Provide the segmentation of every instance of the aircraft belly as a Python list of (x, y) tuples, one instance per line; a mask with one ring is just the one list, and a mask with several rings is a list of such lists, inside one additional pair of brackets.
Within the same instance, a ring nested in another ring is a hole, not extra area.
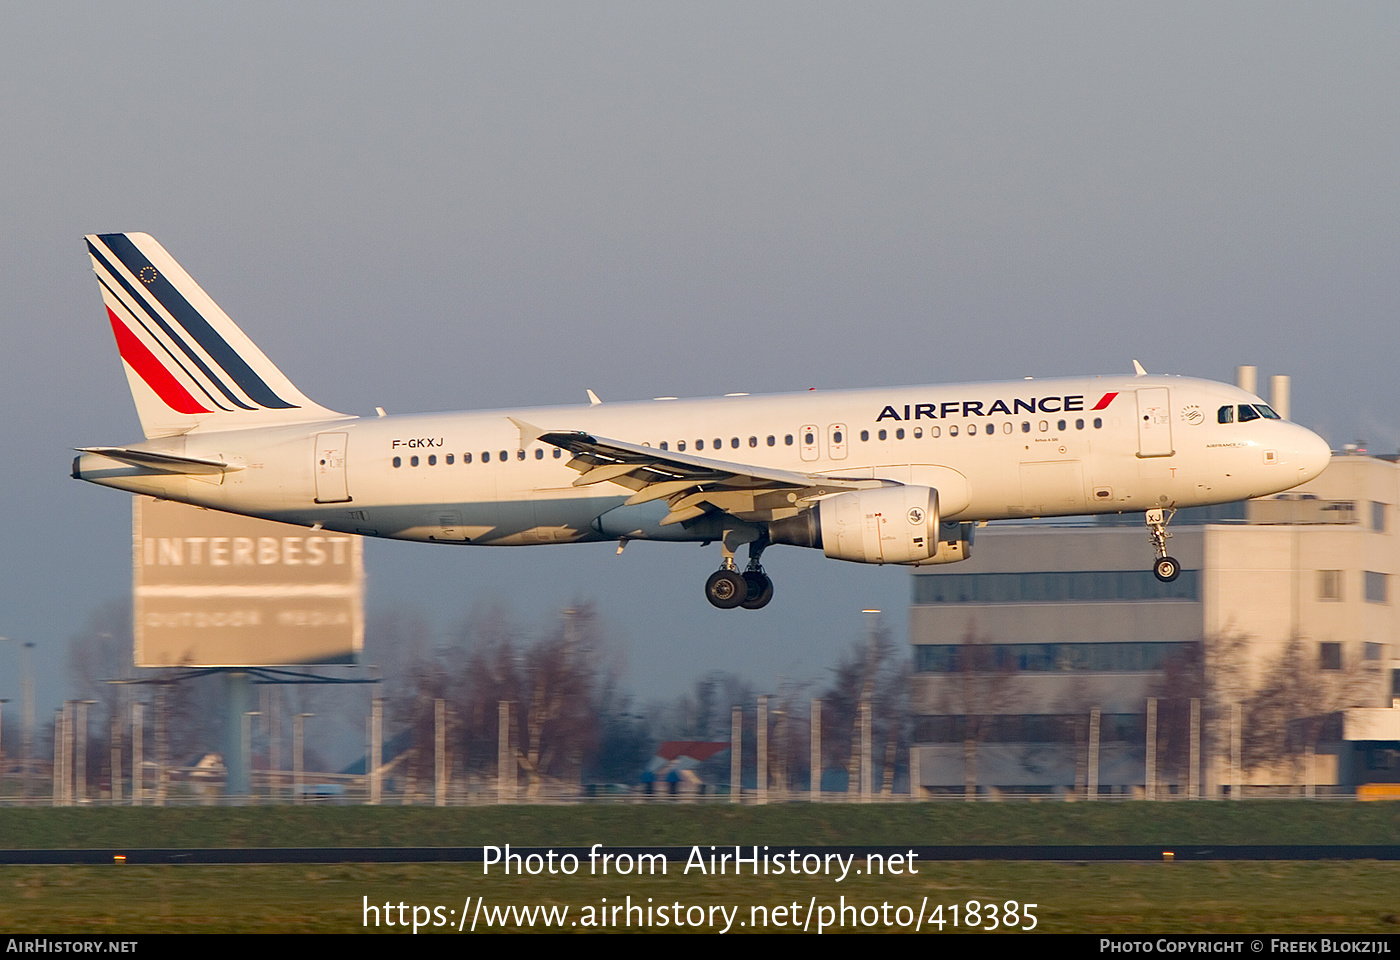
[(472, 541), (479, 544), (504, 546), (578, 542), (602, 539), (592, 525), (597, 516), (620, 503), (624, 496), (579, 496), (568, 490), (537, 490), (522, 499), (503, 501), (497, 504), (497, 522), (491, 529), (480, 532)]

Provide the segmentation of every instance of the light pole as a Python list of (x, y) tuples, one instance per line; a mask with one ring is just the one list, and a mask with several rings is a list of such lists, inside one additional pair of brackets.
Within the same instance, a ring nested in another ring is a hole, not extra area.
[(3, 799), (4, 793), (3, 787), (4, 773), (3, 732), (3, 719), (4, 705), (11, 701), (6, 698), (0, 698), (0, 799)]
[(87, 803), (87, 734), (88, 730), (87, 719), (87, 707), (98, 702), (94, 700), (76, 700), (77, 714), (76, 728), (74, 732), (74, 751), (76, 788), (74, 792), (77, 804), (81, 805)]
[(10, 637), (0, 637), (0, 642), (14, 642), (20, 644), (22, 687), (22, 714), (21, 719), (22, 797), (27, 799), (31, 794), (32, 751), (34, 720), (34, 696), (32, 666), (32, 652), (35, 642), (22, 642)]
[(241, 744), (242, 760), (242, 766), (248, 778), (248, 796), (250, 800), (254, 795), (251, 761), (252, 757), (251, 744), (251, 726), (253, 717), (261, 716), (260, 711), (245, 711), (242, 716)]
[(861, 612), (866, 615), (867, 631), (867, 649), (866, 664), (860, 704), (860, 736), (861, 740), (860, 781), (860, 800), (867, 803), (871, 798), (873, 774), (873, 759), (871, 755), (872, 721), (872, 699), (879, 621), (881, 609), (867, 608)]
[(294, 803), (299, 804), (304, 803), (303, 788), (304, 754), (304, 720), (315, 715), (311, 713), (299, 713), (294, 718)]

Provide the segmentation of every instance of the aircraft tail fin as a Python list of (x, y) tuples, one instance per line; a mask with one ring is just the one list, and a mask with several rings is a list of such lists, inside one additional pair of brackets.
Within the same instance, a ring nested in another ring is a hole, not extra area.
[(155, 438), (196, 432), (348, 418), (307, 399), (152, 237), (141, 233), (88, 235), (88, 248), (145, 436)]

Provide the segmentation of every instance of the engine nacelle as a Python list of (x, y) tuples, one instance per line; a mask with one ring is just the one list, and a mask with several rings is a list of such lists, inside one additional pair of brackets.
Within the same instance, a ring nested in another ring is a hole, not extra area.
[(823, 499), (815, 508), (822, 547), (827, 557), (866, 563), (916, 563), (933, 559), (938, 552), (939, 510), (937, 491), (929, 487), (906, 485), (854, 491)]
[(916, 561), (916, 565), (927, 565), (958, 562), (971, 558), (973, 534), (976, 525), (969, 522), (955, 523), (957, 522), (940, 524), (937, 549), (933, 556), (921, 561)]

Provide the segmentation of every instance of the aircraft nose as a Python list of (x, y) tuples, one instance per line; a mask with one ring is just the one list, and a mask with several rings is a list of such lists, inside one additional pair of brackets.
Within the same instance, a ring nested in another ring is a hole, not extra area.
[(1331, 462), (1330, 446), (1320, 436), (1298, 425), (1300, 435), (1295, 447), (1301, 482), (1313, 479), (1322, 473)]

